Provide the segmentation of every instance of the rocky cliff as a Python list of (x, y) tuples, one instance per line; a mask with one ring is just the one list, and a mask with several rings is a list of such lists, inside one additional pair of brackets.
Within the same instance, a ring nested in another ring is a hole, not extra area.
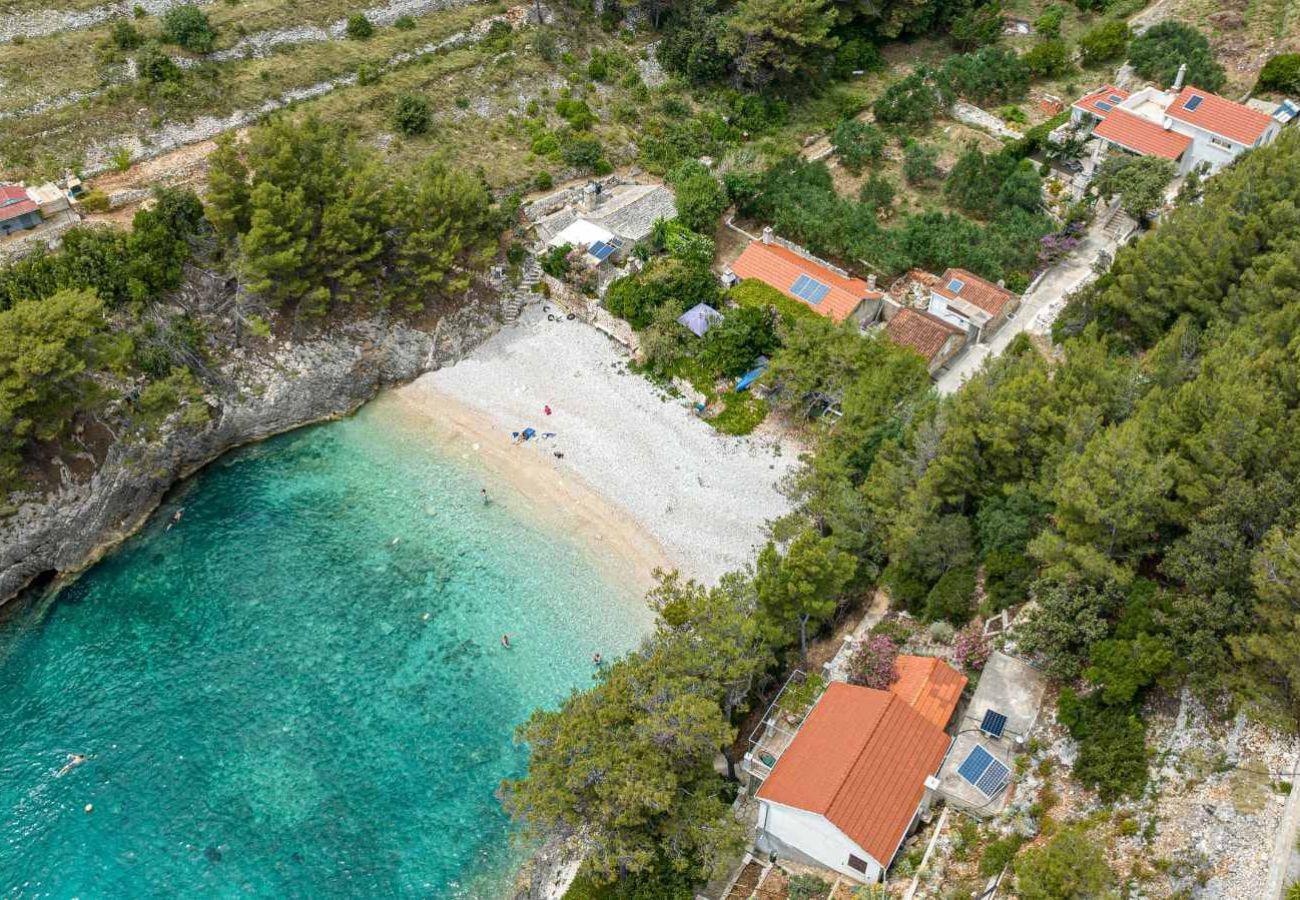
[(181, 427), (177, 416), (149, 440), (125, 438), (115, 441), (93, 475), (80, 480), (66, 474), (60, 489), (47, 495), (20, 497), (18, 511), (0, 520), (0, 605), (9, 600), (38, 577), (77, 572), (136, 531), (172, 486), (232, 448), (314, 422), (351, 413), (386, 385), (404, 382), (455, 361), (500, 327), (498, 304), (494, 301), (469, 306), (441, 319), (431, 334), (402, 325), (372, 321), (353, 324), (312, 340), (291, 343), (263, 353), (236, 351), (219, 369), (227, 385), (206, 397), (211, 414), (209, 424), (199, 429)]

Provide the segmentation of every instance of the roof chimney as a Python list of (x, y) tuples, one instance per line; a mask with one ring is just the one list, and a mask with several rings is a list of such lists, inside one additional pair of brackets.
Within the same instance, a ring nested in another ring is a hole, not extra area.
[(1176, 91), (1180, 91), (1183, 85), (1186, 73), (1187, 67), (1186, 63), (1182, 63), (1179, 67), (1177, 74), (1172, 86), (1172, 90)]
[(869, 274), (867, 278), (867, 285), (869, 290), (876, 290), (877, 278), (875, 274)]
[(1006, 283), (1004, 279), (999, 279), (996, 283), (999, 288), (1005, 289)]
[(774, 234), (772, 227), (764, 226), (762, 233), (762, 244), (769, 245), (772, 243)]

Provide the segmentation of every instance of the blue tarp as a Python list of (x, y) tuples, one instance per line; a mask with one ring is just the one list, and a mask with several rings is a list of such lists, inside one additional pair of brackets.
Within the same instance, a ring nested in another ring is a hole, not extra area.
[(721, 313), (704, 303), (700, 303), (688, 310), (679, 317), (677, 321), (698, 336), (702, 337), (712, 326), (715, 322), (723, 318)]
[(756, 361), (755, 367), (739, 378), (736, 384), (735, 391), (740, 392), (746, 390), (765, 372), (768, 366), (768, 358), (760, 356)]

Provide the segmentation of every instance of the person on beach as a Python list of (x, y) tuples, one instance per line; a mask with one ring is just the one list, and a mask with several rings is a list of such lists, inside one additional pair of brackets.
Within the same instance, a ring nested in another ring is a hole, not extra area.
[(511, 649), (511, 645), (508, 634), (503, 634), (501, 638), (501, 644), (503, 648), (507, 650)]
[(68, 762), (57, 772), (56, 777), (61, 777), (69, 772), (73, 769), (87, 761), (87, 756), (80, 754), (69, 754)]
[(552, 411), (549, 405), (544, 405), (544, 414), (548, 416), (552, 415)]

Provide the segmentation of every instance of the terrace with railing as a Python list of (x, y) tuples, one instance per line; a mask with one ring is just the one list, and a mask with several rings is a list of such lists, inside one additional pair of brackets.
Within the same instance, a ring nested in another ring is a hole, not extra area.
[(825, 688), (825, 682), (820, 676), (808, 674), (797, 669), (787, 680), (769, 706), (748, 739), (749, 748), (742, 759), (741, 769), (750, 777), (749, 790), (753, 793), (771, 773), (781, 756), (790, 745), (802, 724)]

